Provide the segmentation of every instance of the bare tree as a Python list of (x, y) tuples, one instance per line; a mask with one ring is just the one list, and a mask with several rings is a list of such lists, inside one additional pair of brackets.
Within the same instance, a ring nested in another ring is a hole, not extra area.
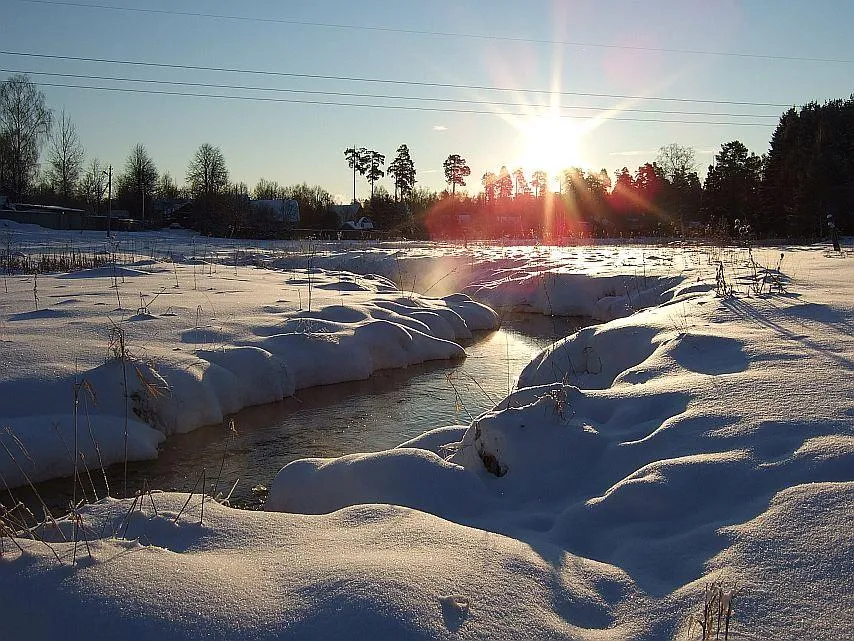
[(10, 77), (0, 85), (0, 189), (6, 190), (13, 199), (20, 199), (30, 188), (38, 170), (40, 150), (50, 132), (52, 121), (52, 112), (47, 108), (44, 94), (24, 75), (18, 74)]
[(259, 200), (275, 200), (283, 197), (284, 188), (276, 181), (267, 179), (262, 177), (255, 186), (253, 190), (254, 197)]
[(222, 151), (208, 143), (204, 143), (198, 149), (188, 166), (186, 178), (191, 194), (196, 198), (213, 196), (224, 192), (228, 186), (228, 171)]
[(107, 171), (99, 159), (93, 158), (91, 162), (86, 169), (79, 184), (79, 197), (83, 200), (91, 207), (94, 214), (100, 214), (100, 206), (107, 189)]
[(688, 175), (696, 170), (695, 152), (693, 148), (680, 146), (676, 142), (660, 148), (655, 163), (661, 170), (664, 177), (672, 183), (679, 179), (685, 179)]
[(48, 158), (47, 180), (50, 186), (63, 202), (68, 203), (74, 196), (81, 177), (84, 157), (84, 150), (80, 142), (75, 125), (63, 110), (52, 138)]
[(156, 193), (155, 191), (157, 197), (163, 199), (170, 200), (178, 198), (180, 194), (180, 189), (169, 172), (164, 172), (159, 178), (157, 182)]

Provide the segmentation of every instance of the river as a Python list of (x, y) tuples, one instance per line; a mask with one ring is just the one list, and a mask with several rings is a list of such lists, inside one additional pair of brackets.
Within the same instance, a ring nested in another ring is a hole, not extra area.
[[(401, 369), (379, 371), (366, 380), (304, 389), (281, 402), (247, 408), (218, 425), (206, 426), (189, 433), (173, 435), (164, 442), (157, 460), (128, 463), (127, 494), (146, 488), (188, 491), (205, 475), (209, 491), (215, 483), (218, 493), (231, 494), (231, 504), (250, 508), (262, 505), (267, 487), (281, 467), (298, 458), (336, 456), (391, 448), (434, 427), (466, 423), (501, 400), (512, 389), (522, 369), (543, 347), (593, 322), (587, 319), (511, 313), (504, 314), (500, 331), (478, 332), (466, 346), (467, 358), (455, 362), (437, 361)], [(65, 512), (71, 500), (71, 478), (39, 483), (38, 490), (53, 513)], [(106, 470), (112, 496), (122, 496), (124, 484), (124, 465), (116, 465)], [(92, 481), (100, 497), (106, 493), (103, 473), (99, 470), (82, 477), (88, 499), (93, 499)], [(35, 513), (39, 503), (28, 490), (14, 491)]]

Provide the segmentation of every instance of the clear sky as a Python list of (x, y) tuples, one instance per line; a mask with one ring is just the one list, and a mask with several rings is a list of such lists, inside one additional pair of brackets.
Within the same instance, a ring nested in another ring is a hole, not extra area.
[[(233, 178), (253, 186), (261, 176), (287, 184), (302, 182), (322, 185), (342, 200), (349, 199), (353, 181), (342, 151), (353, 144), (374, 149), (391, 158), (399, 144), (409, 144), (420, 187), (443, 188), (442, 161), (453, 152), (465, 157), (472, 169), (469, 192), (479, 191), (481, 174), (501, 167), (550, 170), (573, 165), (610, 172), (653, 160), (659, 147), (674, 142), (695, 148), (701, 176), (721, 143), (739, 138), (755, 153), (764, 153), (783, 106), (850, 96), (854, 88), (854, 3), (849, 0), (590, 1), (586, 0), (473, 1), (343, 0), (225, 2), (221, 0), (87, 0), (60, 2), (0, 0), (0, 79), (12, 71), (31, 72), (57, 114), (63, 108), (76, 124), (87, 154), (121, 168), (133, 144), (144, 143), (158, 166), (182, 183), (190, 157), (202, 142), (221, 147)], [(123, 65), (14, 55), (10, 52), (275, 72), (264, 74)], [(259, 90), (127, 82), (105, 77), (264, 88)], [(274, 100), (258, 101), (144, 93), (139, 90), (255, 97)], [(135, 89), (134, 93), (51, 86), (42, 83)], [(402, 105), (415, 109), (340, 106), (327, 103)], [(359, 197), (369, 190), (360, 180)], [(393, 81), (364, 82), (354, 78)]]

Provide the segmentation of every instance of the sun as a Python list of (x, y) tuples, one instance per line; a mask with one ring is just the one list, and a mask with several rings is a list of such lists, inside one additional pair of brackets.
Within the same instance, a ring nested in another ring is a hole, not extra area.
[(519, 144), (520, 148), (519, 165), (528, 173), (538, 170), (544, 170), (551, 176), (556, 176), (565, 169), (583, 165), (581, 138), (584, 132), (572, 119), (553, 115), (538, 115), (529, 117), (515, 124), (519, 131)]

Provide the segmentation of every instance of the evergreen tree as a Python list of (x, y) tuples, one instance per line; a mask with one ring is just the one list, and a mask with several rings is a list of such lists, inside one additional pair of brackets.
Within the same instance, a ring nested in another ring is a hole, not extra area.
[(496, 182), (496, 189), (498, 200), (509, 200), (513, 194), (513, 180), (506, 166), (502, 166), (499, 172)]
[(729, 234), (733, 231), (733, 224), (736, 219), (743, 224), (755, 225), (760, 209), (760, 199), (759, 194), (762, 172), (762, 159), (754, 153), (748, 151), (744, 144), (737, 140), (723, 144), (721, 150), (715, 157), (715, 164), (710, 167), (705, 181), (703, 211), (712, 225), (721, 232)]
[(144, 220), (145, 219), (146, 205), (153, 198), (158, 177), (156, 166), (143, 144), (138, 144), (133, 147), (125, 164), (124, 173), (119, 177), (117, 190), (118, 198), (124, 202), (125, 206)]
[(375, 183), (386, 175), (383, 169), (385, 161), (385, 156), (377, 151), (369, 150), (366, 155), (366, 165), (365, 174), (371, 188), (371, 198), (374, 198)]
[(450, 185), (452, 196), (455, 195), (456, 186), (466, 186), (465, 178), (471, 174), (471, 170), (464, 158), (457, 154), (451, 154), (443, 163), (444, 174), (446, 182)]
[(388, 168), (388, 174), (393, 177), (395, 189), (395, 199), (408, 200), (416, 182), (416, 173), (414, 164), (410, 156), (408, 146), (404, 144), (398, 147), (396, 156)]
[(484, 188), (484, 198), (486, 203), (488, 204), (494, 201), (496, 197), (496, 188), (497, 176), (494, 172), (488, 171), (483, 174), (481, 181)]
[(352, 202), (357, 202), (356, 193), (356, 174), (364, 175), (368, 168), (368, 150), (363, 147), (358, 148), (352, 147), (344, 150), (344, 154), (349, 166), (353, 171), (353, 198)]
[(515, 188), (514, 197), (518, 197), (520, 194), (525, 195), (531, 195), (531, 189), (521, 168), (517, 168), (513, 173), (513, 177), (515, 182)]
[(546, 194), (548, 190), (548, 174), (543, 170), (535, 170), (532, 175), (531, 185), (534, 191), (534, 196), (538, 198)]
[(773, 134), (764, 168), (761, 193), (762, 209), (759, 225), (767, 232), (782, 231), (799, 236), (826, 235), (826, 214), (832, 214), (841, 233), (851, 233), (854, 228), (854, 95), (845, 100), (834, 100), (821, 105), (814, 102), (797, 109), (789, 109), (782, 116)]

